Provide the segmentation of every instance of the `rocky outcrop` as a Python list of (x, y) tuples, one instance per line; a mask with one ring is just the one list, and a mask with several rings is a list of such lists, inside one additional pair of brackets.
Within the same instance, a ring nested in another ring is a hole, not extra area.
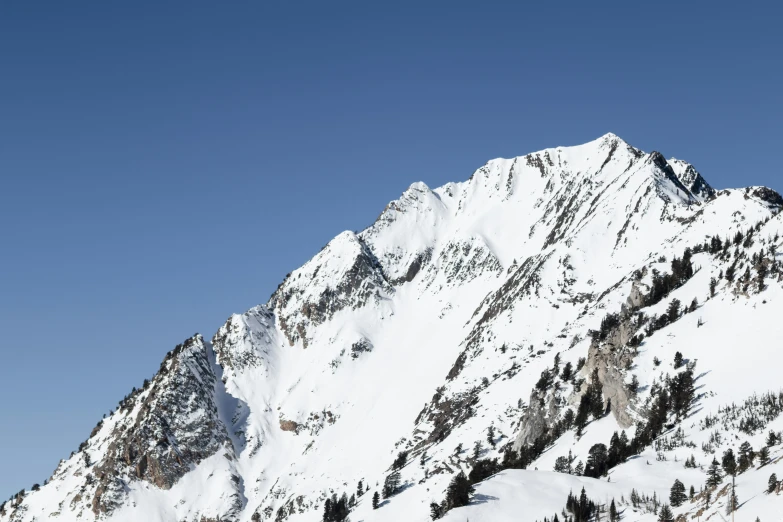
[(352, 232), (344, 232), (331, 241), (322, 251), (300, 269), (289, 275), (272, 296), (268, 306), (276, 312), (279, 319), (279, 326), (291, 346), (300, 340), (306, 349), (310, 329), (328, 320), (341, 310), (361, 308), (369, 303), (381, 300), (382, 296), (394, 293), (394, 289), (386, 279), (380, 264), (366, 244)]
[(105, 456), (90, 471), (95, 480), (91, 506), (96, 515), (109, 513), (121, 504), (126, 481), (136, 479), (146, 481), (161, 489), (169, 489), (198, 463), (220, 450), (234, 452), (226, 429), (219, 417), (214, 394), (217, 379), (210, 363), (207, 346), (200, 335), (195, 335), (168, 353), (156, 377), (136, 395), (125, 400), (120, 412), (122, 417), (113, 428)]
[[(593, 371), (597, 369), (598, 378), (602, 385), (604, 402), (611, 401), (611, 411), (621, 426), (625, 428), (630, 427), (634, 421), (629, 407), (633, 398), (625, 382), (626, 378), (626, 368), (630, 367), (636, 350), (625, 346), (633, 331), (626, 326), (621, 326), (613, 336), (612, 343), (591, 343), (586, 361), (581, 373), (585, 377), (593, 375)], [(578, 405), (580, 394), (575, 394), (568, 402), (574, 405)]]
[(560, 414), (559, 400), (556, 393), (552, 393), (542, 392), (535, 389), (531, 392), (529, 403), (520, 421), (520, 430), (511, 448), (517, 452), (525, 445), (530, 445), (549, 430), (557, 420)]
[(221, 326), (213, 337), (212, 342), (217, 362), (227, 371), (240, 372), (249, 367), (257, 367), (269, 359), (274, 344), (275, 328), (275, 316), (264, 304), (253, 308), (242, 314), (234, 314)]

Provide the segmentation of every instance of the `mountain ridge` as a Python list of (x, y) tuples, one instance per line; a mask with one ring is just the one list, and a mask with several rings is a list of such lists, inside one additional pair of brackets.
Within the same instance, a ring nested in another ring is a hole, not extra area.
[[(444, 491), (448, 477), (472, 462), (443, 445), (475, 433), (484, 415), (491, 415), (497, 436), (480, 454), (501, 456), (500, 445), (519, 448), (548, 429), (564, 411), (561, 401), (575, 408), (582, 393), (568, 382), (562, 385), (568, 396), (547, 392), (545, 409), (534, 408), (535, 382), (545, 369), (543, 354), (585, 354), (587, 371), (600, 366), (602, 384), (622, 406), (611, 416), (622, 429), (640, 418), (639, 408), (627, 409), (640, 398), (619, 395), (639, 354), (630, 350), (614, 360), (588, 339), (608, 309), (622, 310), (635, 293), (653, 292), (655, 272), (668, 268), (666, 260), (714, 237), (754, 231), (766, 242), (780, 226), (781, 195), (763, 186), (715, 191), (691, 165), (654, 152), (646, 154), (610, 133), (581, 146), (548, 149), (515, 158), (490, 160), (467, 180), (431, 189), (419, 181), (386, 206), (374, 223), (359, 233), (343, 231), (307, 262), (289, 274), (265, 304), (228, 318), (208, 343), (196, 335), (168, 354), (153, 381), (129, 395), (71, 458), (62, 462), (47, 485), (2, 507), (0, 521), (24, 521), (43, 514), (61, 519), (132, 519), (143, 513), (152, 520), (315, 520), (330, 491), (350, 480), (381, 481), (395, 452), (406, 451), (420, 457), (425, 471), (406, 468), (407, 490), (361, 516), (429, 519), (425, 490)], [(754, 271), (778, 269), (774, 249), (770, 262), (758, 262), (758, 245), (739, 243), (733, 266), (752, 253)], [(694, 256), (716, 274), (731, 265), (717, 254), (701, 251)], [(718, 295), (755, 299), (756, 292), (727, 280)], [(701, 302), (716, 298), (705, 294), (709, 281), (701, 281)], [(624, 347), (631, 339), (623, 332), (617, 346)], [(701, 270), (682, 285), (702, 279)]]

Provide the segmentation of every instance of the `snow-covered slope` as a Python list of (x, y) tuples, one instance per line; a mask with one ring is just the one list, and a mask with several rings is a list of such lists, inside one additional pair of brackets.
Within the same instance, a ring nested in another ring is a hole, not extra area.
[[(782, 389), (780, 343), (783, 332), (783, 239), (783, 198), (765, 187), (715, 191), (689, 163), (638, 150), (611, 133), (589, 143), (487, 162), (467, 181), (433, 189), (417, 182), (384, 209), (374, 224), (357, 234), (345, 231), (284, 280), (267, 303), (229, 318), (209, 342), (196, 335), (168, 354), (157, 376), (124, 399), (39, 489), (16, 495), (0, 509), (0, 520), (321, 521), (328, 498), (352, 495), (350, 519), (355, 521), (426, 521), (460, 470), (478, 480), (506, 468), (478, 484), (469, 506), (445, 502), (444, 520), (542, 520), (562, 512), (569, 492), (582, 489), (597, 504), (615, 503), (625, 520), (655, 520), (656, 503), (637, 501), (636, 496), (667, 499), (675, 478), (700, 491), (711, 459), (747, 440), (757, 452), (771, 431), (783, 430), (777, 396)], [(768, 464), (755, 463), (737, 477), (738, 520), (770, 520), (783, 510), (782, 498), (764, 492), (773, 470), (783, 479), (782, 446), (772, 445)], [(572, 468), (623, 429), (633, 448), (598, 479), (553, 471), (558, 457), (573, 456)], [(724, 512), (726, 481), (712, 490), (709, 508), (698, 498), (674, 509), (675, 514)], [(659, 426), (652, 429), (662, 390), (679, 390), (692, 390), (684, 406), (672, 395)], [(575, 423), (574, 415), (598, 385), (597, 412)], [(398, 474), (399, 482), (373, 510), (371, 497)], [(774, 398), (744, 402), (768, 392)], [(698, 467), (683, 467), (692, 454)], [(673, 365), (679, 351), (685, 360)]]

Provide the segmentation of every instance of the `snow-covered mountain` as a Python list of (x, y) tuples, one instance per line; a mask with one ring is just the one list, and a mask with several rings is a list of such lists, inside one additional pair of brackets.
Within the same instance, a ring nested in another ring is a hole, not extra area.
[(634, 148), (611, 133), (584, 145), (549, 149), (515, 158), (491, 160), (466, 181), (435, 188), (415, 182), (361, 233), (343, 232), (282, 282), (267, 303), (230, 317), (208, 341), (196, 334), (167, 354), (156, 376), (125, 397), (42, 486), (15, 495), (0, 508), (0, 521), (311, 521), (344, 519), (343, 492), (354, 522), (427, 521), (434, 515), (448, 521), (507, 521), (579, 518), (578, 507), (564, 512), (569, 492), (586, 494), (607, 520), (612, 501), (623, 520), (657, 520), (676, 479), (697, 493), (672, 509), (675, 516), (725, 517), (730, 477), (707, 489), (709, 465), (731, 448), (740, 464), (736, 474), (737, 520), (777, 520), (783, 509), (780, 485), (767, 492), (771, 473), (783, 480), (783, 446), (775, 441), (783, 426), (783, 252), (783, 197), (765, 187), (715, 191), (690, 164)]

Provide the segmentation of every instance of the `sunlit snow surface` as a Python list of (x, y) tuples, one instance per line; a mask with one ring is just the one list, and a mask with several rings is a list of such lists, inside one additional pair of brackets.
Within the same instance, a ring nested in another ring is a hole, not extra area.
[[(686, 163), (640, 152), (611, 134), (582, 146), (552, 149), (512, 159), (491, 160), (466, 181), (432, 189), (417, 182), (382, 212), (375, 224), (360, 233), (342, 232), (309, 262), (289, 275), (268, 303), (229, 318), (212, 342), (203, 344), (215, 378), (214, 393), (202, 404), (215, 404), (216, 412), (193, 410), (214, 420), (217, 434), (226, 425), (227, 439), (219, 451), (195, 464), (171, 489), (161, 489), (125, 470), (118, 508), (99, 518), (126, 521), (250, 520), (256, 511), (263, 520), (320, 521), (325, 497), (355, 492), (358, 480), (370, 487), (351, 514), (351, 521), (427, 521), (430, 502), (442, 500), (446, 485), (459, 468), (469, 472), (473, 444), (482, 441), (482, 458), (500, 456), (500, 447), (516, 437), (523, 409), (540, 374), (559, 351), (563, 363), (587, 356), (588, 334), (608, 312), (618, 312), (630, 294), (633, 271), (645, 267), (667, 271), (672, 257), (716, 234), (728, 238), (775, 214), (775, 208), (751, 189), (719, 191), (713, 198), (703, 189), (691, 192), (697, 173)], [(711, 299), (708, 282), (726, 267), (704, 252), (693, 257), (697, 275), (647, 312), (661, 314), (675, 296), (685, 305), (697, 297), (700, 308), (645, 340), (630, 372), (640, 378), (642, 402), (651, 382), (673, 372), (672, 359), (677, 350), (696, 363), (699, 402), (681, 425), (696, 448), (677, 448), (660, 462), (652, 449), (611, 470), (609, 482), (551, 472), (555, 459), (571, 451), (583, 462), (590, 447), (622, 429), (612, 415), (590, 424), (580, 439), (568, 431), (527, 470), (507, 470), (477, 486), (474, 504), (451, 511), (445, 521), (497, 522), (544, 519), (562, 511), (569, 490), (577, 495), (583, 486), (593, 500), (629, 499), (631, 489), (666, 500), (675, 477), (698, 491), (706, 476), (701, 469), (684, 469), (683, 462), (692, 454), (704, 468), (713, 460), (700, 449), (711, 433), (698, 427), (701, 418), (722, 406), (783, 387), (783, 287), (771, 278), (763, 293), (737, 296), (721, 282)], [(91, 475), (105, 456), (117, 425), (135, 420), (138, 407), (109, 416), (84, 450), (62, 462), (49, 483), (25, 497), (18, 510), (7, 507), (1, 521), (93, 520)], [(783, 464), (778, 462), (738, 476), (739, 520), (779, 520), (783, 510), (781, 497), (762, 493), (773, 470), (783, 479)], [(472, 416), (456, 426), (444, 440), (424, 445), (435, 426), (417, 419), (439, 388), (442, 396), (453, 397), (479, 389)], [(369, 498), (381, 486), (398, 451), (415, 448), (402, 472), (404, 490), (373, 511)], [(758, 451), (769, 428), (783, 431), (783, 417), (757, 436), (728, 432), (717, 454), (748, 439)], [(748, 254), (770, 246), (775, 235), (783, 232), (783, 220), (777, 215), (761, 228)], [(656, 520), (624, 504), (624, 520)], [(498, 441), (493, 448), (485, 441), (488, 426), (494, 425)], [(463, 352), (465, 364), (452, 380), (446, 378)], [(674, 513), (696, 512), (696, 504), (687, 503)], [(773, 460), (783, 457), (779, 445), (772, 451)], [(428, 453), (424, 467), (420, 464), (422, 448)], [(722, 515), (725, 497), (714, 507)]]

